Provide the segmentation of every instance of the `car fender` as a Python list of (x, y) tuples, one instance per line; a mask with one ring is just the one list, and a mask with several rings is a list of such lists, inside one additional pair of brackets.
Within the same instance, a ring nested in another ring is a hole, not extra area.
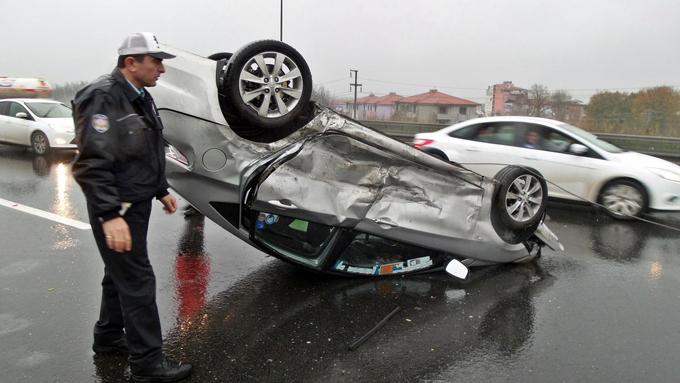
[(48, 123), (39, 121), (34, 121), (36, 122), (35, 126), (31, 128), (30, 132), (26, 138), (29, 146), (31, 145), (31, 138), (35, 132), (39, 131), (45, 134), (49, 141), (50, 145), (55, 141), (55, 132)]

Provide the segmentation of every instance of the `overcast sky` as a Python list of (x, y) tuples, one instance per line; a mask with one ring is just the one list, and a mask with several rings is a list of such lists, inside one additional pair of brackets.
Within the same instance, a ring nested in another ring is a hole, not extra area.
[[(585, 100), (598, 89), (634, 91), (642, 87), (669, 85), (680, 87), (680, 2), (675, 0), (466, 0), (412, 1), (380, 0), (284, 0), (284, 40), (302, 53), (311, 68), (314, 82), (331, 90), (339, 97), (349, 97), (349, 68), (359, 70), (359, 80), (363, 84), (363, 94), (395, 91), (403, 95), (412, 95), (434, 88), (453, 95), (484, 103), (486, 89), (491, 84), (509, 80), (524, 88), (539, 82), (552, 90), (566, 89), (576, 98)], [(155, 32), (160, 42), (204, 55), (222, 51), (233, 51), (253, 40), (279, 37), (279, 0), (197, 0), (129, 1), (63, 0), (59, 1), (9, 0), (2, 3), (0, 76), (21, 77), (42, 77), (54, 84), (69, 81), (90, 80), (114, 68), (117, 49), (126, 34), (135, 31)]]

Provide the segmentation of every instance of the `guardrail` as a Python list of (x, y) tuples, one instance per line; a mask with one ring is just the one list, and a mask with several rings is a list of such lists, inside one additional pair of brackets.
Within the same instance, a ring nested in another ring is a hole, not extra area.
[[(680, 138), (672, 137), (663, 137), (601, 133), (592, 132), (599, 137), (611, 143), (624, 149), (661, 157), (665, 157), (671, 159), (680, 159)], [(405, 142), (410, 142), (416, 133), (432, 132), (451, 125), (422, 123), (379, 121), (368, 121), (364, 120), (359, 122), (376, 130)]]

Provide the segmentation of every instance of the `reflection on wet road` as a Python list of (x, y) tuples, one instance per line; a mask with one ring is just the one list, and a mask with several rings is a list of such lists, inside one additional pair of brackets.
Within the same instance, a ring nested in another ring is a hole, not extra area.
[[(644, 223), (615, 221), (590, 208), (551, 203), (549, 224), (565, 245), (565, 253), (547, 252), (535, 263), (474, 269), (468, 281), (460, 282), (442, 273), (381, 279), (346, 279), (315, 275), (263, 255), (199, 216), (164, 215), (156, 204), (149, 235), (149, 252), (157, 277), (159, 307), (169, 355), (195, 363), (196, 373), (188, 382), (223, 381), (256, 382), (339, 382), (674, 381), (680, 370), (673, 358), (680, 343), (680, 298), (680, 234)], [(102, 266), (90, 233), (0, 207), (0, 344), (1, 381), (67, 381), (126, 382), (129, 374), (124, 357), (94, 356), (90, 350), (92, 325), (97, 315)], [(0, 197), (72, 218), (86, 220), (84, 198), (70, 174), (69, 157), (42, 158), (19, 149), (0, 146)], [(398, 306), (401, 310), (354, 352), (347, 347)], [(680, 226), (680, 216), (671, 214), (651, 217), (673, 226)]]
[[(237, 381), (414, 381), (437, 372), (438, 368), (466, 359), (467, 353), (484, 351), (502, 355), (510, 354), (522, 348), (530, 337), (534, 319), (533, 297), (550, 284), (551, 277), (534, 265), (489, 269), (475, 275), (476, 280), (460, 284), (441, 274), (409, 278), (348, 280), (313, 275), (286, 265), (274, 263), (258, 270), (212, 299), (194, 325), (174, 330), (169, 335), (168, 342), (170, 351), (188, 360), (201, 360), (200, 364), (210, 368), (199, 369), (194, 381), (221, 381), (229, 379)], [(396, 305), (403, 309), (377, 334), (355, 351), (349, 351), (348, 346), (387, 314)]]

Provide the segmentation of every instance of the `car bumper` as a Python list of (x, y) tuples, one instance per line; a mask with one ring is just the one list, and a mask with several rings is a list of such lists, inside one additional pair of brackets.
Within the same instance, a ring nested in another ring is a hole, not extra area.
[(653, 189), (652, 196), (649, 207), (654, 210), (669, 211), (680, 211), (680, 183), (666, 180), (655, 183)]
[(56, 149), (77, 149), (77, 145), (75, 143), (75, 137), (74, 133), (68, 133), (54, 132), (49, 138), (50, 143), (50, 147)]

